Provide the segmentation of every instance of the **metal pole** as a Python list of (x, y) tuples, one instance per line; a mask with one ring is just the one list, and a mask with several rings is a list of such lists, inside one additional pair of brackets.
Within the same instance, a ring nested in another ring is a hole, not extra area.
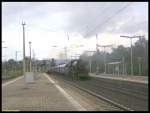
[(17, 61), (17, 50), (16, 52), (16, 63)]
[(33, 54), (34, 58), (35, 70), (35, 72), (38, 72), (37, 67), (37, 62), (35, 56), (35, 51), (33, 51), (34, 56)]
[(139, 39), (144, 36), (131, 36), (133, 37), (125, 36), (119, 36), (122, 37), (130, 38), (131, 42), (131, 75), (133, 75), (133, 65), (132, 52), (132, 38), (139, 38)]
[(133, 57), (132, 52), (132, 38), (130, 38), (131, 40), (131, 75), (133, 75), (133, 62), (132, 55)]
[(107, 64), (107, 68), (108, 70), (107, 71), (109, 75), (109, 64)]
[[(5, 74), (7, 77), (6, 73), (7, 75), (7, 59), (6, 61), (6, 65), (4, 67)], [(1, 41), (4, 43), (6, 41)], [(1, 47), (4, 48), (8, 48), (6, 47)], [(3, 57), (5, 57), (4, 55)]]
[(65, 53), (65, 57), (67, 62), (67, 47), (64, 47)]
[(104, 48), (104, 61), (105, 71), (105, 75), (106, 73), (106, 58), (105, 47)]
[[(6, 73), (7, 69), (6, 71), (7, 67), (7, 59), (6, 62), (4, 60), (4, 73), (6, 77)], [(4, 55), (3, 57), (5, 57)]]
[(31, 42), (29, 42), (30, 55), (30, 72), (32, 72), (32, 66), (31, 53)]
[(115, 75), (115, 65), (113, 65), (113, 75)]
[(7, 59), (6, 61), (5, 72), (6, 77), (7, 75)]
[(97, 33), (96, 36), (96, 51), (98, 51), (98, 42)]
[(34, 54), (34, 50), (32, 50), (33, 58), (33, 70), (35, 73), (35, 61)]
[(141, 58), (140, 60), (140, 77), (142, 74), (142, 72), (141, 69), (142, 71), (141, 66), (142, 68), (141, 63)]
[(119, 69), (119, 63), (118, 66), (118, 77), (119, 75), (119, 71), (120, 67)]
[(30, 72), (32, 72), (32, 65), (31, 52), (31, 43), (30, 45)]
[(103, 45), (97, 45), (100, 47), (104, 47), (104, 64), (105, 72), (103, 73), (106, 73), (106, 59), (105, 48), (107, 47), (111, 47), (113, 45), (107, 45), (103, 46), (105, 45), (101, 46)]
[(139, 75), (141, 75), (141, 57), (139, 57)]
[[(98, 52), (98, 38), (96, 33), (96, 52)], [(98, 75), (99, 70), (98, 61), (96, 64), (96, 69)]]
[[(91, 56), (90, 54), (91, 58), (89, 59), (90, 71), (91, 72), (92, 63), (91, 65), (92, 61), (92, 54)], [(91, 53), (92, 52), (93, 53), (97, 51), (84, 51), (87, 52)]]
[(124, 72), (125, 70), (125, 75), (129, 75), (127, 73), (127, 64), (124, 64), (124, 69), (125, 67)]
[(17, 50), (16, 53), (16, 63), (15, 70), (17, 73)]
[(125, 70), (124, 61), (124, 57), (122, 58), (123, 68), (123, 74), (122, 72), (123, 76), (125, 74)]
[(25, 61), (25, 30), (24, 26), (26, 25), (24, 21), (24, 24), (22, 21), (23, 31), (23, 74), (25, 78), (26, 67), (24, 66), (26, 66)]
[(90, 59), (90, 74), (91, 72), (91, 57)]

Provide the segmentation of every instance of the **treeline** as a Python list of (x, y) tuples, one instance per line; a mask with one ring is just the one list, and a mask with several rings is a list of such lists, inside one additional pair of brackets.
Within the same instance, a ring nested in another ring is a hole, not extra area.
[[(133, 71), (134, 75), (139, 75), (139, 69), (141, 69), (141, 75), (144, 76), (148, 76), (148, 40), (144, 39), (146, 38), (142, 38), (136, 42), (132, 47), (133, 53)], [(121, 45), (116, 48), (112, 48), (112, 52), (110, 53), (106, 53), (106, 63), (115, 62), (121, 62), (120, 67), (120, 74), (124, 73), (123, 72), (123, 61), (124, 59), (125, 73), (129, 75), (131, 72), (131, 48), (129, 47), (125, 47)], [(99, 67), (98, 69), (98, 73), (102, 73), (105, 71), (104, 66), (104, 52), (98, 51), (91, 56), (89, 56), (86, 52), (81, 55), (80, 58), (80, 59), (84, 59), (89, 64), (90, 62), (88, 61), (91, 61), (91, 72), (95, 72), (97, 71), (97, 67)], [(18, 76), (23, 74), (23, 65), (22, 61), (16, 61), (12, 59), (7, 60), (9, 61), (2, 62), (2, 77), (11, 76)], [(51, 67), (49, 66), (55, 66), (56, 64), (56, 63), (55, 59), (47, 60), (38, 60), (32, 59), (32, 68), (38, 71), (45, 72)], [(109, 66), (109, 70), (108, 67), (108, 65), (106, 65), (106, 71), (108, 74), (112, 74), (114, 70), (113, 71), (113, 66)], [(26, 57), (26, 71), (29, 71), (29, 64), (30, 62), (29, 57)], [(87, 65), (89, 70), (90, 70), (90, 65)]]
[[(144, 39), (146, 38), (141, 38), (141, 39), (137, 41), (133, 46), (132, 44), (133, 60), (133, 71), (134, 75), (139, 75), (139, 69), (141, 69), (141, 72), (140, 72), (142, 76), (148, 76), (148, 40)], [(123, 73), (123, 67), (122, 69), (123, 62), (124, 60), (125, 72), (125, 73), (129, 75), (131, 72), (131, 48), (129, 47), (125, 47), (122, 45), (121, 45), (116, 48), (112, 48), (112, 52), (110, 53), (105, 53), (106, 59), (106, 64), (112, 62), (121, 62), (120, 67), (120, 73)], [(99, 73), (103, 73), (105, 71), (104, 66), (104, 52), (98, 51), (91, 56), (88, 56), (87, 53), (83, 53), (80, 58), (87, 60), (88, 63), (91, 59), (91, 72), (95, 72), (97, 71), (97, 67), (99, 67), (98, 71)], [(112, 73), (113, 71), (113, 67), (111, 66), (110, 65), (108, 70), (108, 65), (106, 65), (107, 73)], [(90, 69), (90, 66), (89, 67)]]
[(11, 59), (10, 59), (7, 61), (2, 62), (2, 79), (6, 79), (14, 77), (19, 76), (23, 74), (22, 63), (22, 61), (20, 61), (16, 62), (15, 60)]
[[(8, 61), (3, 61), (2, 64), (2, 79), (5, 79), (14, 77), (18, 76), (23, 75), (23, 64), (22, 60), (18, 61), (17, 61), (13, 59), (9, 59)], [(42, 60), (32, 59), (32, 71), (45, 72), (48, 70), (52, 61), (46, 60)], [(30, 70), (30, 57), (26, 56), (25, 58), (26, 66), (26, 72), (29, 72)]]

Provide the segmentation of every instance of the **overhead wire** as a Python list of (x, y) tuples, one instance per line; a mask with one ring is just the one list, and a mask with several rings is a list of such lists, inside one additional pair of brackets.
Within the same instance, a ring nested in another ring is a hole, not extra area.
[(94, 29), (89, 32), (86, 36), (89, 36), (87, 35), (96, 29), (100, 26), (102, 26), (109, 22), (111, 20), (116, 16), (122, 12), (124, 10), (130, 5), (132, 4), (130, 3), (126, 5), (122, 8), (118, 10), (115, 14), (111, 16), (107, 19), (105, 19), (107, 20), (97, 25)]
[[(97, 15), (99, 16), (94, 17), (94, 20), (95, 20), (100, 16), (104, 13), (103, 12), (108, 8), (106, 7), (104, 8), (103, 8), (99, 14)], [(91, 21), (88, 21), (88, 24), (84, 25), (80, 30), (86, 29), (90, 26), (88, 25), (90, 24), (94, 21), (89, 20)], [(89, 30), (87, 30), (87, 31), (88, 31)]]

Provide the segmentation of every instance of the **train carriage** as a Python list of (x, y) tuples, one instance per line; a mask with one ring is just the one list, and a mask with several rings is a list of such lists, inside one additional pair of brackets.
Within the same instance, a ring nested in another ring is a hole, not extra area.
[(88, 75), (88, 71), (86, 67), (87, 65), (81, 60), (72, 60), (66, 64), (57, 65), (57, 66), (51, 68), (51, 72), (57, 73), (60, 74), (67, 75), (72, 77), (75, 76), (84, 75)]

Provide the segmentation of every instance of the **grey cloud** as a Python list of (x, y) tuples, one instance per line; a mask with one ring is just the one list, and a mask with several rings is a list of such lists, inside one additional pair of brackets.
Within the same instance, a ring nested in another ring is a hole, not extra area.
[[(120, 17), (118, 22), (117, 19), (113, 22), (109, 24), (110, 27), (107, 26), (106, 28), (106, 32), (110, 33), (121, 34), (132, 34), (142, 31), (146, 33), (148, 32), (148, 19), (146, 18), (142, 18), (146, 16), (142, 15), (140, 15), (132, 14), (128, 12), (125, 14), (123, 15), (125, 16)], [(119, 22), (121, 22), (124, 24), (120, 26), (119, 26)]]
[(72, 17), (72, 20), (70, 24), (70, 29), (74, 27), (73, 31), (74, 30), (75, 30), (79, 32), (83, 35), (85, 35), (89, 36), (94, 35), (100, 31), (103, 31), (104, 30), (106, 26), (105, 25), (105, 21), (110, 17), (113, 15), (120, 9), (126, 5), (126, 2), (125, 4), (119, 3), (114, 5), (113, 3), (105, 4), (100, 3), (95, 5), (98, 7), (93, 7), (93, 5), (89, 5), (88, 7), (83, 7), (85, 8), (80, 9), (80, 11), (75, 13)]
[[(30, 21), (31, 25), (36, 25), (33, 27), (39, 27), (38, 22), (40, 22), (41, 26), (41, 28), (48, 31), (48, 30), (52, 30), (56, 31), (59, 30), (63, 30), (71, 33), (72, 32), (77, 32), (84, 36), (89, 37), (98, 33), (110, 32), (111, 31), (116, 33), (129, 32), (135, 32), (139, 30), (144, 30), (146, 32), (147, 28), (146, 24), (141, 24), (144, 20), (143, 18), (139, 18), (140, 16), (135, 15), (135, 17), (139, 19), (138, 21), (134, 22), (131, 17), (134, 15), (134, 10), (131, 9), (133, 8), (128, 7), (124, 11), (112, 18), (109, 18), (116, 14), (116, 12), (128, 4), (130, 3), (126, 2), (117, 2), (115, 3), (107, 2), (61, 2), (37, 3), (39, 2), (35, 3), (30, 2), (32, 3), (20, 3), (4, 4), (3, 7), (2, 13), (4, 14), (3, 17), (4, 24), (8, 24), (12, 22), (12, 21), (16, 21), (17, 23), (17, 16), (24, 15), (21, 17), (27, 19)], [(57, 24), (60, 23), (52, 19), (53, 18), (53, 14), (61, 13), (66, 12), (67, 15), (63, 16), (61, 25)], [(126, 23), (125, 25), (120, 27), (120, 29), (117, 29), (118, 24), (118, 20)], [(107, 23), (107, 19), (109, 20)], [(8, 8), (6, 7), (9, 6)], [(110, 30), (107, 29), (109, 28)]]

